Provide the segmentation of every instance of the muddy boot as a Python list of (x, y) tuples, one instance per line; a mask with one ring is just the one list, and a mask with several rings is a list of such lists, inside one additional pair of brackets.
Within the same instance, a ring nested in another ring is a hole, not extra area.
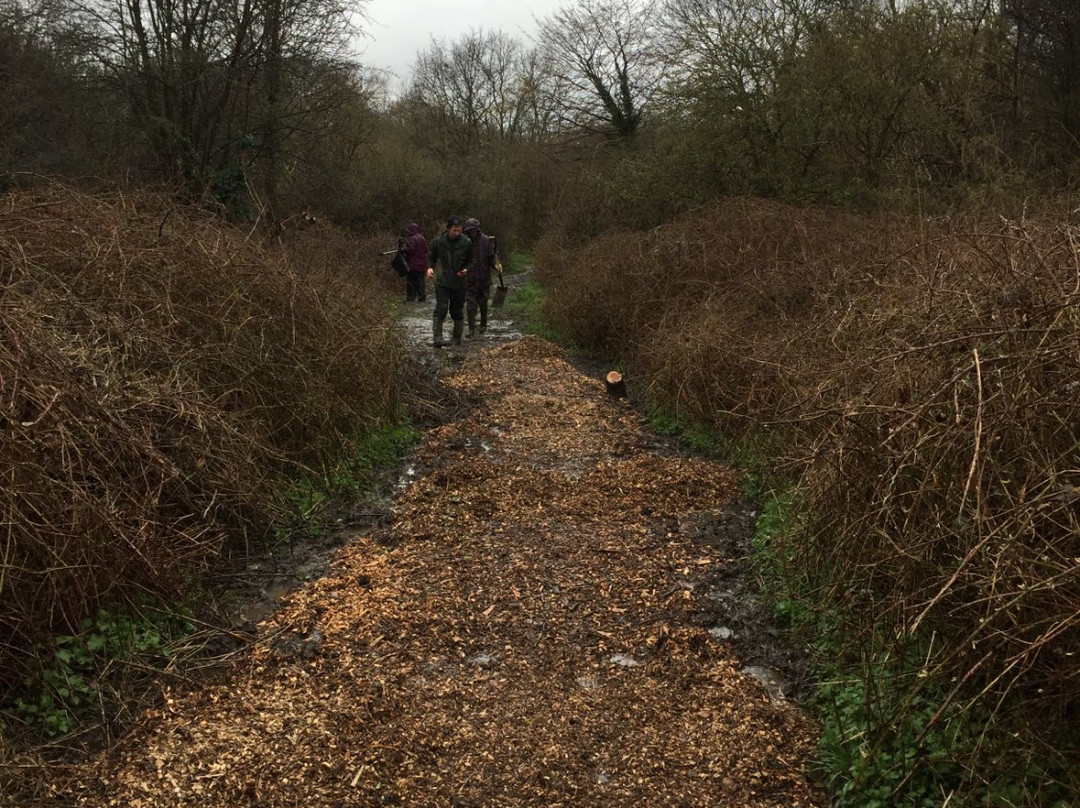
[(479, 309), (480, 311), (480, 323), (479, 332), (482, 334), (486, 332), (488, 323), (488, 312), (487, 301), (485, 300), (480, 303)]
[(475, 322), (476, 312), (474, 308), (469, 308), (467, 312), (468, 320), (468, 332), (465, 337), (472, 339), (476, 336), (476, 327)]
[(461, 345), (462, 341), (462, 336), (464, 329), (464, 320), (457, 320), (453, 322), (452, 343), (454, 345)]
[(433, 315), (433, 347), (437, 349), (442, 347), (447, 344), (443, 339), (443, 324), (445, 319), (445, 315), (441, 317), (437, 315)]

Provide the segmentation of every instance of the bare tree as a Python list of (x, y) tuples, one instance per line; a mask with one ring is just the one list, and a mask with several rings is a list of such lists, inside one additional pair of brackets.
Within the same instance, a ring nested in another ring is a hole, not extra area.
[(552, 125), (554, 108), (554, 79), (549, 70), (549, 62), (534, 50), (529, 50), (519, 41), (502, 32), (485, 32), (479, 29), (450, 44), (435, 41), (417, 60), (405, 103), (420, 115), (422, 140), (459, 154), (473, 151), (487, 143), (539, 139)]
[(245, 171), (258, 161), (264, 163), (265, 191), (273, 197), (281, 171), (279, 159), (286, 138), (327, 102), (325, 76), (344, 67), (343, 60), (353, 27), (352, 14), (362, 12), (365, 0), (88, 0), (85, 10), (97, 21), (107, 45), (101, 55), (102, 65), (126, 99), (135, 125), (143, 134), (163, 176), (180, 181), (195, 196), (211, 190), (221, 197), (243, 191)]
[[(794, 162), (802, 165), (791, 166), (792, 153), (787, 155), (789, 167), (802, 172), (813, 158), (816, 126), (807, 110), (783, 103), (799, 58), (805, 46), (808, 32), (820, 19), (826, 0), (667, 0), (663, 17), (664, 39), (669, 58), (681, 68), (668, 88), (679, 107), (692, 109), (697, 118), (713, 121), (713, 125), (724, 129), (727, 140), (737, 141), (752, 171), (759, 173), (778, 160), (778, 150), (788, 149), (799, 153)], [(790, 130), (798, 125), (806, 136), (792, 140)]]
[(1013, 67), (1017, 80), (1014, 106), (1016, 117), (1034, 114), (1050, 139), (1063, 139), (1073, 154), (1080, 153), (1080, 5), (1073, 0), (1002, 0), (1003, 15), (1010, 22), (1015, 46)]
[(525, 51), (519, 65), (519, 72), (516, 82), (517, 101), (521, 109), (521, 132), (524, 140), (535, 143), (546, 139), (558, 130), (559, 123), (560, 99), (566, 95), (566, 84), (553, 68), (551, 57), (539, 48), (532, 48)]
[(54, 173), (98, 173), (111, 163), (105, 126), (95, 126), (95, 120), (109, 118), (109, 100), (83, 79), (86, 64), (92, 57), (96, 43), (81, 25), (70, 4), (63, 0), (0, 0), (0, 172), (19, 171)]
[(550, 56), (555, 74), (565, 83), (561, 114), (564, 125), (589, 133), (601, 133), (621, 139), (633, 138), (664, 80), (666, 65), (656, 35), (655, 21), (657, 6), (655, 0), (581, 0), (576, 5), (563, 7), (539, 23), (537, 40)]

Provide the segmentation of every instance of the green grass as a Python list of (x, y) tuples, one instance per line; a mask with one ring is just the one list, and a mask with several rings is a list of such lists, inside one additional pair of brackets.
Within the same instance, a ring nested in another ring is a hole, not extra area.
[(508, 257), (503, 261), (504, 268), (504, 272), (508, 274), (518, 274), (524, 271), (533, 265), (533, 258), (531, 254), (516, 251), (510, 253)]
[(654, 407), (649, 407), (646, 411), (646, 419), (653, 431), (660, 435), (674, 438), (689, 451), (712, 457), (724, 457), (728, 443), (713, 429), (690, 422), (670, 413)]
[(419, 434), (403, 419), (394, 422), (382, 421), (358, 436), (349, 447), (344, 450), (335, 463), (320, 472), (310, 472), (282, 482), (277, 498), (286, 515), (286, 523), (280, 526), (278, 532), (278, 540), (287, 540), (297, 533), (318, 534), (328, 527), (328, 511), (335, 505), (348, 505), (361, 500), (371, 492), (375, 472), (400, 460), (417, 441)]
[(567, 336), (554, 329), (547, 320), (544, 310), (545, 290), (536, 280), (530, 279), (525, 284), (516, 287), (508, 294), (503, 309), (521, 326), (521, 330), (525, 333), (541, 337), (570, 350), (574, 350), (574, 346)]

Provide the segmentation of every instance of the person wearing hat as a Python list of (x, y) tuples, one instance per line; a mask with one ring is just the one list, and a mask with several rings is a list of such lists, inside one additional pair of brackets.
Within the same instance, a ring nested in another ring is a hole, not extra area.
[(408, 223), (401, 249), (406, 261), (408, 269), (406, 277), (406, 302), (414, 301), (421, 302), (426, 301), (425, 275), (426, 267), (427, 243), (417, 223)]
[(443, 339), (443, 325), (448, 312), (453, 322), (452, 344), (460, 346), (464, 327), (464, 308), (466, 293), (466, 280), (473, 257), (473, 241), (468, 237), (463, 235), (461, 218), (452, 214), (446, 221), (446, 230), (432, 242), (427, 255), (427, 278), (435, 278), (435, 265), (439, 265), (439, 273), (435, 285), (436, 303), (433, 316), (433, 347), (440, 348), (448, 344)]
[(478, 310), (480, 314), (479, 332), (483, 334), (487, 330), (488, 302), (492, 280), (492, 270), (501, 273), (502, 266), (498, 259), (493, 240), (482, 232), (479, 220), (475, 218), (468, 218), (464, 225), (464, 231), (473, 243), (473, 255), (466, 281), (466, 300), (468, 323), (468, 338), (477, 336), (476, 317)]

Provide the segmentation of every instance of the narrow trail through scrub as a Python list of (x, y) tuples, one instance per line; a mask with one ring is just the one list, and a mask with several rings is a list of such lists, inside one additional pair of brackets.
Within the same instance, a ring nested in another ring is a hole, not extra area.
[(279, 612), (260, 625), (260, 638), (225, 683), (166, 695), (118, 747), (55, 783), (55, 804), (87, 806), (501, 806), (807, 806), (821, 804), (805, 772), (817, 733), (807, 716), (742, 671), (730, 644), (701, 625), (708, 580), (729, 562), (720, 546), (699, 540), (694, 526), (739, 498), (733, 473), (712, 461), (658, 451), (639, 414), (568, 364), (558, 348), (536, 337), (474, 350), (444, 382), (477, 405), (458, 420), (430, 430), (416, 453), (419, 476), (394, 502), (390, 523), (363, 532), (339, 552), (329, 575), (290, 594)]

